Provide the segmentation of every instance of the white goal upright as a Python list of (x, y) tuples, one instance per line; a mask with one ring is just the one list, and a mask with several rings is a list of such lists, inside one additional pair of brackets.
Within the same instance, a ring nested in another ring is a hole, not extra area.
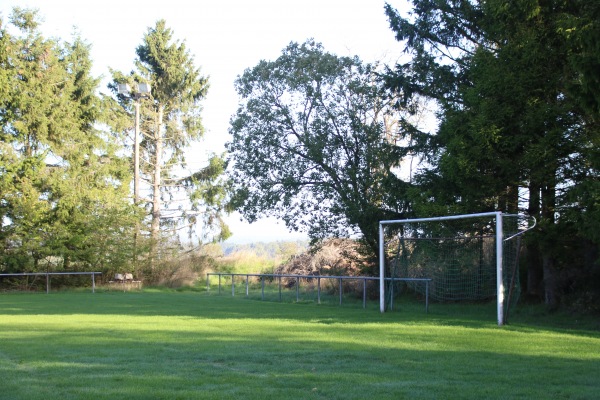
[(496, 297), (498, 326), (505, 325), (505, 309), (518, 291), (518, 254), (519, 240), (512, 240), (524, 232), (523, 216), (498, 212), (483, 213), (415, 219), (397, 220), (385, 220), (379, 222), (380, 311), (385, 313), (386, 305), (386, 296), (395, 292), (391, 287), (386, 291), (386, 286), (398, 284), (399, 280), (393, 278), (432, 278), (428, 293), (433, 300), (444, 301), (486, 301)]

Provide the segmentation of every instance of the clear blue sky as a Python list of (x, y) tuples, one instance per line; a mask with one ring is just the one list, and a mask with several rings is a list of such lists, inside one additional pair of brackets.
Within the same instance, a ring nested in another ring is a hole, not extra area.
[[(191, 167), (199, 167), (205, 159), (208, 151), (221, 152), (228, 137), (228, 121), (237, 108), (238, 100), (232, 84), (237, 76), (263, 59), (275, 59), (291, 41), (303, 42), (310, 37), (322, 43), (326, 49), (339, 55), (357, 55), (367, 62), (380, 61), (390, 64), (396, 63), (401, 54), (401, 45), (395, 41), (385, 16), (383, 0), (186, 0), (155, 1), (107, 0), (90, 2), (78, 0), (0, 0), (0, 11), (5, 20), (14, 6), (39, 9), (45, 21), (41, 28), (46, 35), (68, 40), (75, 29), (91, 45), (95, 76), (109, 77), (109, 67), (126, 72), (132, 69), (135, 49), (140, 43), (144, 32), (159, 19), (165, 19), (177, 39), (185, 40), (187, 47), (204, 74), (209, 76), (211, 88), (204, 104), (203, 118), (207, 133), (205, 141), (192, 149), (192, 153), (189, 157)], [(305, 237), (302, 235), (289, 233), (282, 224), (272, 220), (266, 220), (250, 225), (239, 221), (240, 215), (232, 215), (228, 220), (234, 235), (231, 240), (238, 242), (285, 240)], [(404, 7), (405, 1), (388, 0), (396, 8)], [(105, 92), (107, 79), (101, 86)]]

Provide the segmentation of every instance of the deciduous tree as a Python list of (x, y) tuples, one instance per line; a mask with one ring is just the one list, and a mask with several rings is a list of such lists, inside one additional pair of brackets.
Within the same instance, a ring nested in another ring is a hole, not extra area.
[(230, 132), (233, 140), (227, 145), (235, 191), (234, 204), (250, 222), (265, 216), (275, 216), (283, 220), (290, 229), (307, 231), (313, 240), (330, 236), (361, 236), (376, 255), (378, 220), (398, 217), (407, 211), (403, 196), (407, 185), (394, 174), (399, 167), (405, 151), (389, 136), (391, 123), (397, 117), (377, 77), (375, 66), (362, 63), (357, 57), (339, 57), (325, 51), (321, 45), (310, 40), (303, 44), (291, 43), (275, 61), (262, 61), (254, 67), (246, 70), (236, 81), (236, 88), (241, 99), (241, 105), (231, 121)]

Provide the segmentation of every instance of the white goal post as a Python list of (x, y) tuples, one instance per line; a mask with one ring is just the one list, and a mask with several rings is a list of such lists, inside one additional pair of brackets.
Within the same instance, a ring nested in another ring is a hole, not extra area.
[(388, 225), (399, 224), (421, 223), (453, 220), (475, 218), (487, 217), (495, 219), (495, 227), (494, 231), (495, 239), (496, 267), (497, 321), (499, 326), (504, 325), (504, 309), (505, 291), (503, 279), (503, 216), (519, 217), (517, 215), (511, 214), (505, 214), (498, 211), (493, 212), (448, 216), (428, 218), (397, 220), (384, 220), (379, 222), (379, 256), (380, 278), (380, 311), (385, 313), (385, 283), (386, 279), (385, 274), (385, 246), (384, 227)]

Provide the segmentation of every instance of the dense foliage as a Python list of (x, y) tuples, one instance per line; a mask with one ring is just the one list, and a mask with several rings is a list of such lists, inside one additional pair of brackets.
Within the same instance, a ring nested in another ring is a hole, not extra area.
[[(69, 270), (132, 271), (140, 275), (149, 261), (169, 263), (159, 259), (158, 249), (169, 248), (181, 252), (179, 229), (199, 230), (200, 241), (226, 238), (229, 233), (222, 219), (225, 185), (219, 178), (225, 168), (223, 158), (212, 156), (201, 170), (186, 170), (185, 150), (203, 135), (200, 101), (206, 96), (208, 81), (193, 64), (193, 58), (182, 43), (172, 40), (172, 31), (161, 21), (148, 31), (137, 51), (137, 71), (128, 76), (113, 70), (115, 99), (97, 94), (100, 80), (91, 76), (91, 63), (88, 44), (76, 36), (71, 43), (47, 39), (40, 33), (37, 12), (16, 8), (6, 25), (2, 20), (0, 28), (0, 272), (19, 272)], [(134, 102), (122, 94), (116, 95), (116, 82), (133, 84), (137, 82), (150, 82), (153, 90), (151, 98), (140, 100), (143, 137), (141, 151), (143, 177), (153, 191), (136, 204), (130, 193), (132, 158), (127, 153), (133, 116)]]
[[(226, 197), (250, 222), (268, 215), (283, 219), (289, 228), (306, 231), (314, 240), (334, 236), (362, 237), (371, 253), (376, 254), (378, 220), (502, 210), (509, 213), (526, 212), (538, 219), (538, 228), (526, 237), (522, 259), (527, 294), (556, 308), (564, 298), (582, 307), (597, 308), (600, 303), (600, 119), (600, 6), (598, 2), (567, 0), (412, 0), (409, 14), (385, 6), (391, 28), (411, 60), (384, 70), (353, 57), (337, 57), (312, 40), (290, 44), (275, 61), (263, 61), (245, 71), (235, 82), (241, 105), (231, 120), (228, 159), (212, 156), (201, 170), (188, 170), (185, 150), (202, 137), (201, 105), (209, 86), (185, 46), (161, 20), (148, 30), (136, 52), (135, 71), (129, 74), (112, 71), (114, 99), (97, 95), (99, 80), (90, 75), (89, 45), (77, 36), (69, 42), (46, 39), (39, 33), (37, 13), (16, 8), (8, 21), (0, 21), (0, 272), (79, 268), (125, 268), (143, 252), (153, 264), (163, 256), (159, 250), (173, 244), (179, 249), (179, 229), (201, 227), (195, 234), (203, 241), (224, 239), (230, 234), (222, 219)], [(136, 205), (130, 200), (131, 158), (127, 155), (136, 101), (141, 108), (141, 176), (147, 191)], [(149, 83), (153, 91), (148, 98), (134, 100), (116, 91), (118, 83)], [(413, 115), (423, 112), (422, 104), (435, 104), (437, 126), (428, 129)], [(420, 169), (405, 174), (408, 155), (422, 160)], [(139, 247), (141, 236), (151, 239), (149, 248)], [(228, 167), (231, 183), (221, 173)]]
[(388, 76), (388, 86), (407, 103), (423, 98), (434, 100), (439, 108), (439, 129), (435, 132), (420, 132), (415, 126), (408, 130), (419, 145), (416, 150), (428, 161), (429, 168), (423, 169), (417, 177), (419, 191), (413, 205), (420, 215), (501, 210), (512, 213), (526, 211), (539, 220), (539, 227), (526, 244), (527, 284), (528, 295), (541, 297), (552, 307), (556, 307), (562, 295), (576, 292), (581, 299), (598, 293), (599, 199), (599, 142), (598, 71), (600, 67), (598, 5), (580, 1), (444, 1), (414, 0), (411, 15), (403, 15), (388, 5), (386, 9), (391, 27), (412, 57), (410, 62), (396, 67)]
[(128, 200), (130, 176), (127, 161), (116, 154), (119, 147), (114, 138), (99, 128), (104, 117), (105, 101), (95, 94), (99, 81), (90, 75), (89, 46), (76, 36), (71, 43), (45, 39), (39, 32), (36, 12), (15, 9), (8, 24), (2, 22), (0, 32), (0, 272), (18, 272), (44, 269), (101, 268), (109, 263), (113, 268), (126, 263), (131, 255), (130, 234), (137, 218)]
[(237, 79), (236, 88), (243, 102), (231, 122), (232, 141), (228, 145), (231, 164), (231, 174), (235, 187), (234, 203), (249, 221), (272, 214), (285, 221), (289, 228), (306, 230), (313, 239), (360, 234), (374, 254), (377, 248), (378, 220), (399, 217), (406, 210), (402, 197), (406, 185), (391, 172), (399, 166), (404, 150), (394, 142), (391, 129), (395, 111), (376, 78), (375, 66), (363, 64), (358, 58), (338, 57), (326, 52), (320, 44), (309, 41), (303, 44), (291, 43), (276, 61), (262, 61)]

